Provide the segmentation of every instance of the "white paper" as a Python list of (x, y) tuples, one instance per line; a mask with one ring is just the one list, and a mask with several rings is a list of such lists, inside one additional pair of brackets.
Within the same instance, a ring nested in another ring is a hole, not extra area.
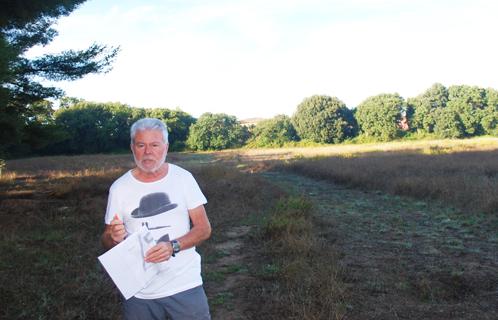
[(156, 242), (151, 233), (147, 228), (142, 228), (139, 232), (135, 232), (129, 236), (123, 241), (102, 255), (97, 257), (124, 297), (128, 299), (133, 296), (146, 286), (154, 277), (159, 271), (159, 267), (154, 263), (149, 263), (145, 262), (144, 257), (147, 250), (156, 244)]

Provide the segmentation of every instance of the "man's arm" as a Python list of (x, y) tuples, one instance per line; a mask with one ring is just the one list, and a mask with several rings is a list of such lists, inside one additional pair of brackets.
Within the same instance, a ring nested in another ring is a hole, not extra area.
[(189, 216), (193, 226), (189, 232), (183, 236), (176, 239), (180, 242), (180, 249), (184, 250), (198, 245), (209, 238), (211, 234), (211, 226), (204, 207), (205, 206), (201, 205), (193, 209), (189, 210)]
[(116, 214), (111, 222), (111, 223), (105, 226), (105, 229), (101, 237), (101, 242), (104, 248), (108, 250), (116, 245), (122, 241), (123, 241), (127, 234), (123, 222)]
[[(184, 250), (198, 245), (211, 236), (211, 226), (204, 207), (205, 206), (201, 205), (188, 211), (190, 219), (192, 223), (192, 227), (190, 231), (184, 235), (174, 240), (178, 240), (180, 243), (180, 249)], [(145, 261), (150, 262), (160, 262), (168, 260), (171, 257), (173, 250), (171, 243), (160, 242), (149, 250), (146, 254)]]

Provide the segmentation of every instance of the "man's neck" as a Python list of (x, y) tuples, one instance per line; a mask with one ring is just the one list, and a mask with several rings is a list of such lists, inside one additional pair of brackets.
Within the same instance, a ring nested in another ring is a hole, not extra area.
[(148, 172), (144, 171), (137, 167), (132, 170), (132, 173), (134, 177), (138, 180), (142, 182), (154, 182), (159, 180), (165, 177), (168, 173), (169, 169), (169, 165), (165, 161), (159, 168), (159, 169), (153, 172)]

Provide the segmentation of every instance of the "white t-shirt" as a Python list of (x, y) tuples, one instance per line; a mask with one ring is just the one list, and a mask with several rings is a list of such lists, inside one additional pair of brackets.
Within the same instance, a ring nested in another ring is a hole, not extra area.
[[(168, 164), (169, 168), (167, 175), (158, 181), (150, 182), (142, 182), (133, 177), (131, 170), (126, 173), (115, 181), (110, 188), (105, 221), (109, 225), (116, 213), (124, 223), (126, 230), (129, 234), (138, 231), (143, 225), (149, 229), (156, 240), (162, 239), (171, 240), (181, 237), (190, 230), (190, 220), (188, 211), (206, 203), (206, 199), (192, 175), (187, 171), (173, 164)], [(202, 285), (200, 257), (194, 247), (181, 251), (167, 261), (159, 263), (160, 272), (148, 286), (135, 295), (137, 298), (150, 299), (165, 297)]]

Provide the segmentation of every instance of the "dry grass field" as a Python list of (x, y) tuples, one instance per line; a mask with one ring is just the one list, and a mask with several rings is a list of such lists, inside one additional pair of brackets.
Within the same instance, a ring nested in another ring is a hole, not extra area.
[[(120, 295), (95, 258), (103, 252), (100, 243), (108, 188), (113, 181), (132, 166), (131, 157), (127, 155), (110, 156), (97, 155), (91, 156), (34, 158), (9, 161), (7, 170), (0, 180), (1, 256), (0, 319), (120, 319)], [(271, 309), (276, 280), (272, 259), (266, 257), (272, 247), (260, 244), (273, 233), (264, 231), (266, 217), (273, 212), (273, 206), (282, 199), (292, 198), (280, 189), (267, 183), (264, 178), (240, 171), (217, 161), (208, 155), (172, 154), (168, 160), (188, 168), (196, 176), (209, 201), (207, 209), (214, 231), (211, 239), (198, 248), (202, 255), (205, 284), (214, 319), (235, 319), (243, 317), (258, 318), (262, 311), (276, 319), (281, 317)], [(264, 309), (258, 307), (264, 300), (268, 308)], [(272, 290), (268, 291), (266, 286), (269, 282)]]
[[(360, 146), (356, 145), (304, 149), (246, 150), (193, 154), (171, 154), (168, 160), (190, 170), (198, 180), (209, 201), (207, 208), (213, 227), (213, 237), (199, 247), (203, 260), (203, 276), (214, 319), (498, 319), (498, 212), (497, 208), (498, 172), (498, 140), (493, 138), (455, 141), (434, 141)], [(0, 181), (0, 306), (0, 319), (120, 319), (119, 294), (95, 258), (103, 252), (98, 239), (102, 231), (107, 192), (111, 182), (133, 165), (130, 155), (96, 155), (88, 156), (35, 158), (9, 161)]]

